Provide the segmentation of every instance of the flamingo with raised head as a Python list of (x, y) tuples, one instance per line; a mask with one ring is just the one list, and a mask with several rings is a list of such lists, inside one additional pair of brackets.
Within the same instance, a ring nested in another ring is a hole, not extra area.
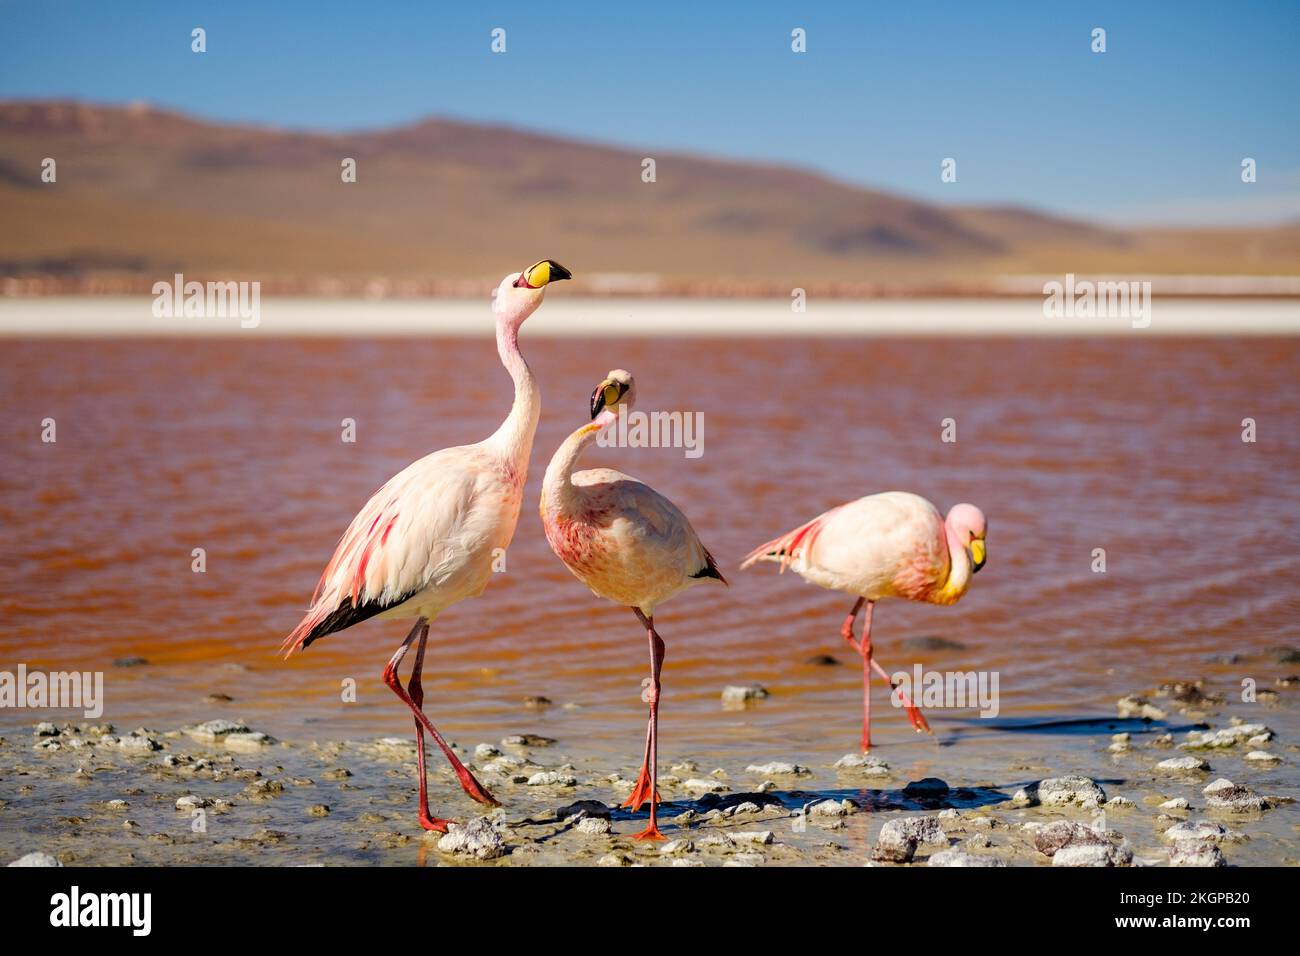
[[(784, 535), (758, 547), (743, 560), (742, 570), (759, 561), (778, 562), (782, 572), (789, 566), (806, 581), (830, 589), (843, 591), (858, 597), (841, 628), (841, 635), (863, 659), (863, 753), (870, 750), (870, 679), (873, 669), (897, 694), (917, 732), (931, 732), (927, 721), (905, 692), (896, 686), (874, 657), (871, 635), (873, 606), (878, 599), (893, 597), (940, 605), (952, 605), (966, 593), (973, 576), (985, 564), (987, 523), (980, 509), (968, 503), (953, 505), (945, 519), (934, 505), (918, 495), (896, 491), (867, 496), (832, 509)], [(865, 604), (862, 639), (854, 639), (854, 623)]]
[(591, 422), (575, 430), (558, 448), (545, 473), (540, 508), (548, 543), (572, 573), (598, 596), (631, 608), (648, 635), (651, 676), (642, 682), (642, 700), (650, 706), (643, 760), (636, 785), (624, 806), (637, 811), (648, 801), (651, 806), (648, 825), (635, 839), (664, 839), (657, 826), (657, 748), (658, 710), (665, 645), (654, 624), (656, 606), (686, 588), (708, 578), (727, 583), (684, 514), (669, 499), (635, 478), (606, 468), (573, 472), (576, 462), (601, 431), (617, 420), (619, 409), (630, 409), (635, 399), (635, 384), (630, 372), (612, 370), (591, 395)]
[[(541, 305), (547, 284), (572, 277), (569, 271), (552, 260), (543, 260), (502, 280), (493, 299), (498, 353), (514, 384), (514, 401), (507, 418), (491, 436), (476, 444), (439, 450), (413, 463), (386, 482), (353, 519), (320, 578), (309, 611), (281, 645), (286, 657), (326, 635), (374, 617), (382, 619), (414, 618), (416, 623), (384, 669), (383, 680), (414, 714), (419, 780), (419, 822), (424, 829), (445, 832), (449, 821), (429, 814), (424, 749), (425, 729), (446, 756), (466, 793), (482, 804), (498, 803), (461, 762), (423, 712), (422, 671), (430, 622), (451, 605), (482, 593), (492, 575), (494, 562), (511, 542), (519, 516), (532, 443), (540, 412), (540, 390), (518, 346), (519, 327)], [(419, 640), (408, 689), (403, 688), (396, 672), (411, 644)]]

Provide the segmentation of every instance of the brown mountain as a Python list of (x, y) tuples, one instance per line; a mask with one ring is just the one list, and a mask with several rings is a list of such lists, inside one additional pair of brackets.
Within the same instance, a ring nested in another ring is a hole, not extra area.
[[(850, 286), (863, 283), (971, 283), (1002, 275), (1063, 272), (1295, 274), (1300, 257), (1300, 228), (1125, 231), (1012, 208), (944, 208), (845, 184), (808, 171), (650, 150), (641, 152), (510, 129), (435, 118), (400, 128), (344, 135), (216, 124), (144, 106), (117, 107), (65, 102), (0, 102), (0, 276), (126, 277), (148, 282), (180, 270), (193, 277), (254, 278), (326, 291), (356, 288), (371, 279), (436, 283), (440, 290), (473, 289), (528, 260), (548, 255), (572, 266), (592, 289), (649, 276), (671, 289), (698, 289), (718, 282), (733, 287)], [(357, 183), (341, 182), (342, 159), (356, 159)], [(43, 158), (57, 160), (57, 182), (40, 181)], [(642, 182), (642, 159), (655, 158), (657, 182)]]

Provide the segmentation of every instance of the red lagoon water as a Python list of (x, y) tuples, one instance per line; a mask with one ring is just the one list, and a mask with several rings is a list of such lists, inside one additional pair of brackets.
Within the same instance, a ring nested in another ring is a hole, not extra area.
[[(951, 609), (886, 603), (876, 613), (875, 647), (886, 667), (998, 672), (1003, 717), (1057, 717), (1112, 713), (1114, 697), (1167, 678), (1249, 676), (1268, 648), (1298, 640), (1300, 343), (1290, 339), (887, 340), (527, 339), (522, 345), (543, 386), (543, 410), (522, 517), (507, 565), (482, 598), (459, 605), (434, 624), (425, 707), (444, 730), (469, 742), (523, 729), (554, 730), (632, 752), (639, 746), (647, 649), (632, 614), (588, 594), (548, 551), (535, 506), (546, 461), (563, 436), (585, 419), (590, 390), (611, 366), (635, 371), (642, 408), (704, 412), (704, 455), (688, 460), (681, 449), (594, 449), (590, 459), (640, 476), (679, 502), (729, 575), (731, 588), (700, 586), (662, 607), (659, 622), (667, 643), (664, 718), (678, 744), (724, 749), (731, 740), (856, 741), (861, 675), (837, 634), (850, 600), (766, 567), (741, 573), (734, 566), (748, 549), (841, 501), (890, 488), (919, 492), (943, 507), (971, 500), (989, 515), (988, 564), (964, 599)], [(0, 358), (1, 521), (0, 667), (105, 670), (108, 720), (161, 727), (226, 713), (282, 736), (410, 732), (409, 717), (379, 680), (382, 667), (407, 630), (403, 622), (370, 622), (324, 640), (287, 663), (273, 653), (298, 618), (342, 528), (385, 478), (429, 451), (486, 437), (510, 407), (511, 386), (489, 339), (8, 341)], [(719, 708), (722, 686), (754, 681), (774, 696), (742, 715)], [(878, 739), (887, 745), (910, 733), (900, 714), (882, 705)], [(931, 714), (941, 734), (974, 711)], [(41, 442), (42, 419), (57, 420), (57, 443)], [(1258, 442), (1242, 443), (1242, 419), (1257, 422)], [(356, 420), (356, 443), (340, 441), (342, 419)], [(944, 418), (956, 420), (956, 443), (939, 440)], [(191, 571), (194, 548), (206, 550), (206, 573)], [(542, 712), (523, 708), (531, 694), (554, 702)], [(942, 637), (961, 646), (927, 650), (926, 637)], [(340, 693), (346, 678), (357, 681), (355, 704)], [(841, 667), (808, 662), (815, 654), (836, 655)], [(235, 699), (222, 707), (203, 701), (217, 691)], [(1105, 573), (1093, 571), (1096, 548), (1105, 549)]]

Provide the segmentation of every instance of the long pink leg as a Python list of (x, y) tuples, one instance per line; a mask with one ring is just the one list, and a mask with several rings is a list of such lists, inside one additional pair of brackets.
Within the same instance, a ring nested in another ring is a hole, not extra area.
[[(865, 598), (859, 597), (843, 623), (841, 633), (844, 638), (863, 658), (863, 730), (861, 740), (861, 750), (865, 753), (870, 751), (872, 745), (870, 735), (870, 678), (871, 670), (868, 657), (862, 649), (868, 638), (871, 618), (874, 602), (866, 603)], [(855, 640), (853, 631), (856, 618), (865, 603), (867, 610), (864, 627), (864, 643)]]
[(892, 690), (896, 690), (913, 726), (917, 731), (932, 734), (932, 730), (920, 710), (911, 700), (908, 695), (894, 684), (884, 669), (875, 660), (871, 653), (870, 641), (866, 639), (867, 658), (870, 662), (871, 667), (887, 682)]
[[(927, 721), (905, 692), (897, 688), (883, 667), (875, 660), (871, 640), (872, 616), (875, 602), (859, 598), (842, 625), (841, 634), (863, 658), (864, 706), (864, 729), (861, 743), (863, 752), (868, 752), (871, 746), (870, 735), (870, 701), (869, 686), (870, 674), (873, 670), (894, 690), (898, 690), (899, 696), (913, 727), (919, 732), (932, 733)], [(863, 625), (863, 633), (860, 641), (854, 639), (853, 628), (857, 615), (865, 603), (866, 610)]]
[[(427, 634), (427, 621), (421, 618), (390, 660), (383, 673), (384, 681), (412, 712), (418, 725), (422, 725), (447, 758), (466, 793), (478, 802), (493, 806), (499, 805), (498, 801), (484, 788), (458, 758), (420, 708), (402, 686), (397, 675), (397, 670), (410, 645), (424, 630)], [(418, 750), (423, 753), (423, 742), (421, 738), (418, 742)], [(423, 772), (420, 779), (423, 787)]]
[[(649, 775), (648, 786), (645, 791), (650, 802), (650, 819), (645, 829), (634, 835), (634, 839), (660, 840), (665, 839), (657, 827), (657, 807), (660, 798), (657, 789), (657, 737), (658, 705), (661, 687), (660, 675), (666, 649), (664, 643), (655, 630), (652, 617), (647, 618), (638, 608), (633, 608), (636, 615), (646, 628), (649, 644), (652, 676), (646, 683), (642, 698), (649, 706), (647, 737), (647, 749), (642, 768), (642, 779), (648, 767)], [(640, 790), (642, 785), (640, 778), (636, 789)], [(637, 790), (632, 796), (637, 797)]]
[[(419, 821), (423, 829), (440, 832), (447, 832), (449, 821), (431, 816), (428, 805), (425, 760), (424, 733), (423, 726), (419, 720), (414, 719), (417, 741), (417, 755), (419, 782)], [(423, 701), (422, 670), (429, 628), (427, 622), (422, 621), (416, 655), (411, 676), (408, 682), (408, 691), (416, 707), (422, 710)]]

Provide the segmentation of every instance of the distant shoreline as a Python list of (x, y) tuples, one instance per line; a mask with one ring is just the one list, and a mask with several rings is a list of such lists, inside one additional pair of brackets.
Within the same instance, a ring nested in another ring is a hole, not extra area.
[[(1300, 336), (1300, 298), (1199, 298), (1153, 295), (1149, 327), (1136, 327), (1127, 317), (1045, 316), (1043, 296), (829, 300), (809, 294), (805, 311), (795, 312), (787, 295), (767, 299), (607, 297), (573, 296), (561, 287), (548, 300), (546, 310), (529, 323), (525, 335), (540, 337), (626, 336), (726, 337), (899, 336), (1248, 336)], [(100, 337), (362, 337), (491, 336), (492, 321), (488, 298), (373, 299), (263, 296), (256, 328), (242, 328), (238, 317), (156, 317), (151, 310), (153, 298), (148, 293), (129, 296), (0, 297), (0, 338)]]

